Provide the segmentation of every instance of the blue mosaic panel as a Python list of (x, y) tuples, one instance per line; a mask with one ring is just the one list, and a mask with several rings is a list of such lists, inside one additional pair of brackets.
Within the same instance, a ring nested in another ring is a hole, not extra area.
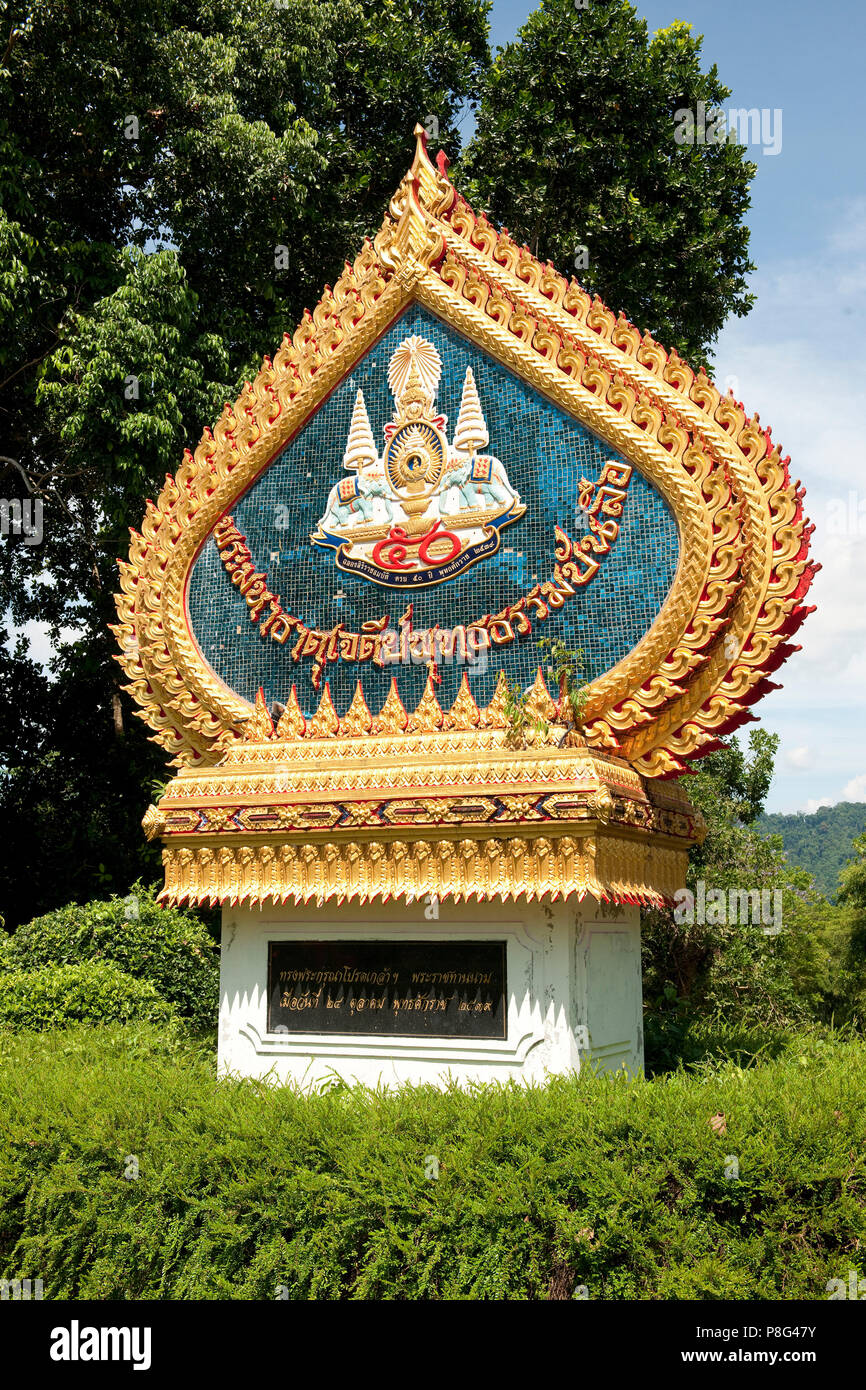
[[(313, 418), (229, 512), (245, 536), (254, 561), (286, 612), (296, 615), (309, 627), (325, 631), (340, 623), (351, 632), (387, 613), (394, 628), (411, 598), (413, 628), (451, 628), (499, 611), (554, 575), (554, 525), (578, 542), (586, 531), (586, 519), (577, 506), (580, 477), (596, 482), (606, 462), (619, 457), (584, 427), (425, 310), (413, 304), (336, 389)], [(387, 384), (388, 362), (397, 345), (413, 333), (433, 342), (444, 364), (434, 408), (447, 416), (446, 437), (453, 438), (467, 366), (472, 368), (490, 436), (489, 453), (500, 459), (526, 507), (525, 515), (503, 529), (499, 551), (443, 583), (406, 593), (338, 569), (334, 551), (310, 543), (333, 485), (347, 475), (342, 463), (356, 392), (363, 389), (374, 437), (381, 452), (385, 425), (394, 415), (394, 401)], [(583, 651), (586, 679), (594, 679), (621, 660), (651, 626), (672, 584), (679, 554), (676, 522), (660, 493), (635, 469), (629, 483), (619, 534), (596, 575), (558, 610), (534, 625), (532, 634), (484, 654), (479, 665), (442, 664), (437, 696), (445, 709), (453, 701), (465, 669), (478, 704), (489, 701), (500, 669), (512, 680), (528, 686), (544, 656), (536, 644), (539, 637), (557, 638)], [(294, 682), (303, 712), (314, 712), (322, 693), (313, 689), (310, 659), (292, 660), (293, 636), (282, 646), (260, 632), (209, 539), (194, 565), (187, 594), (191, 628), (205, 658), (226, 686), (252, 702), (260, 686), (268, 703), (286, 700)], [(324, 671), (338, 713), (345, 713), (360, 675), (369, 707), (375, 713), (383, 704), (393, 675), (407, 709), (418, 704), (428, 674), (424, 664), (377, 666), (337, 661)]]

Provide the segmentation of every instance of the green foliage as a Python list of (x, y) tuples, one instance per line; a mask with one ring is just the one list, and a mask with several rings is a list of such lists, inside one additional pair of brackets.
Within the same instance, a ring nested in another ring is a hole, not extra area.
[[(128, 526), (140, 524), (146, 502), (241, 386), (375, 229), (408, 164), (414, 121), (434, 116), (443, 148), (457, 155), (459, 117), (488, 59), (486, 0), (293, 0), (281, 6), (270, 0), (155, 0), (146, 8), (105, 0), (86, 6), (36, 6), (10, 0), (2, 6), (0, 85), (0, 405), (5, 455), (21, 465), (44, 506), (44, 540), (0, 546), (0, 609), (19, 632), (30, 622), (44, 623), (58, 648), (50, 678), (0, 628), (0, 681), (9, 699), (0, 714), (0, 912), (8, 923), (159, 874), (159, 847), (147, 844), (139, 829), (149, 786), (164, 773), (164, 757), (129, 710), (111, 633), (117, 559), (128, 553)], [(25, 479), (1, 458), (3, 496), (25, 495)]]
[[(866, 1117), (863, 1040), (796, 1036), (775, 1060), (714, 1061), (652, 1082), (583, 1075), (539, 1087), (413, 1088), (381, 1094), (343, 1086), (306, 1099), (287, 1088), (216, 1078), (204, 1059), (142, 1027), (0, 1037), (0, 1275), (43, 1278), (46, 1299), (288, 1299), (549, 1299), (586, 1295), (591, 1299), (821, 1299), (829, 1279), (866, 1272), (866, 1162), (861, 1143)], [(721, 1113), (727, 1132), (718, 1134), (708, 1122)], [(740, 1174), (731, 1177), (728, 1155), (736, 1155)], [(429, 1178), (431, 1155), (438, 1161), (438, 1179)]]
[[(92, 535), (101, 546), (123, 538), (129, 524), (128, 503), (131, 490), (140, 495), (147, 489), (162, 459), (183, 437), (185, 421), (214, 418), (221, 408), (229, 366), (227, 347), (219, 334), (196, 333), (199, 301), (174, 250), (164, 250), (148, 255), (132, 246), (118, 256), (116, 287), (86, 312), (68, 311), (62, 342), (46, 360), (36, 389), (36, 404), (43, 427), (63, 448), (63, 467), (75, 473), (77, 485), (92, 500)], [(73, 573), (82, 536), (76, 524), (67, 534), (68, 567)], [(62, 556), (61, 537), (53, 537), (53, 554)], [(58, 579), (63, 586), (70, 582), (65, 572)]]
[(863, 1022), (866, 1018), (866, 834), (857, 837), (853, 845), (854, 855), (841, 872), (839, 898), (847, 914), (848, 929), (844, 942), (841, 963), (845, 998), (852, 1000), (852, 1008)]
[(778, 749), (779, 737), (762, 729), (754, 729), (749, 734), (748, 755), (739, 739), (732, 739), (727, 746), (704, 757), (697, 763), (695, 775), (688, 780), (689, 796), (716, 828), (725, 821), (733, 820), (743, 825), (751, 825), (761, 815), (772, 781), (775, 757)]
[[(549, 652), (550, 664), (547, 668), (547, 677), (558, 691), (558, 697), (555, 722), (570, 728), (580, 728), (583, 718), (588, 688), (583, 682), (584, 651), (571, 649), (560, 640), (543, 638), (538, 643), (540, 650)], [(530, 705), (531, 687), (525, 690), (519, 684), (505, 681), (504, 713), (507, 723), (506, 743), (511, 748), (522, 748), (531, 742), (548, 739), (551, 729), (550, 721), (533, 714)]]
[(565, 719), (572, 727), (581, 728), (589, 688), (585, 681), (585, 652), (581, 649), (571, 649), (561, 640), (542, 637), (538, 643), (539, 648), (549, 653), (550, 663), (547, 669), (548, 678), (554, 683), (559, 695), (558, 717)]
[(0, 207), (0, 370), (12, 361), (32, 308), (30, 301), (33, 289), (29, 266), (37, 245), (35, 238), (27, 234), (17, 222), (11, 220), (4, 209)]
[(532, 737), (545, 737), (549, 731), (549, 723), (541, 717), (533, 714), (529, 705), (530, 689), (524, 690), (518, 682), (513, 683), (505, 681), (504, 714), (507, 723), (506, 744), (512, 748), (524, 748)]
[(866, 803), (841, 802), (833, 806), (820, 807), (815, 813), (762, 814), (755, 823), (760, 832), (781, 836), (788, 859), (810, 872), (822, 892), (831, 899), (836, 899), (839, 875), (851, 853), (853, 841), (866, 830)]
[(127, 899), (113, 898), (80, 906), (72, 904), (22, 925), (9, 940), (6, 967), (12, 970), (37, 972), (85, 962), (104, 963), (145, 984), (198, 1030), (213, 1030), (218, 1012), (218, 951), (209, 933), (194, 913), (157, 904), (153, 890), (136, 883)]
[[(686, 885), (695, 896), (702, 882), (706, 900), (712, 888), (725, 894), (725, 908), (720, 914), (705, 910), (705, 920), (688, 921), (685, 913), (664, 909), (645, 913), (642, 928), (647, 1066), (653, 1070), (673, 1065), (690, 1054), (690, 1040), (695, 1028), (715, 1027), (723, 1020), (735, 1028), (776, 1030), (803, 1025), (808, 1020), (851, 1020), (864, 1015), (857, 999), (857, 971), (851, 967), (851, 925), (844, 913), (825, 900), (808, 873), (788, 862), (779, 837), (762, 835), (756, 827), (771, 783), (777, 738), (760, 729), (751, 731), (747, 748), (738, 742), (700, 761), (697, 773), (686, 780), (685, 790), (708, 824), (707, 839), (691, 853)], [(765, 894), (770, 920), (742, 920), (740, 893)]]
[[(467, 195), (536, 254), (578, 280), (659, 340), (699, 365), (729, 314), (746, 315), (755, 300), (747, 291), (749, 233), (743, 222), (756, 167), (737, 144), (678, 144), (675, 140), (675, 113), (703, 102), (712, 110), (731, 96), (714, 67), (701, 71), (701, 39), (679, 20), (649, 38), (646, 22), (626, 0), (598, 0), (579, 8), (570, 0), (543, 0), (485, 75), (477, 129), (462, 161), (461, 182)], [(580, 247), (588, 248), (588, 265), (578, 258)]]
[(40, 1030), (63, 1029), (76, 1022), (105, 1023), (141, 1020), (156, 1024), (170, 1022), (175, 1012), (149, 981), (135, 978), (103, 959), (74, 964), (56, 965), (33, 970), (9, 969), (0, 970), (0, 1027), (16, 1030)]
[[(122, 888), (140, 876), (156, 883), (161, 871), (159, 844), (145, 840), (140, 823), (148, 802), (146, 786), (165, 763), (137, 719), (126, 728), (108, 636), (95, 631), (68, 644), (51, 683), (19, 644), (17, 655), (10, 655), (3, 646), (4, 630), (0, 622), (0, 682), (5, 693), (0, 708), (0, 910), (10, 927), (35, 914)], [(107, 595), (103, 616), (108, 623)]]

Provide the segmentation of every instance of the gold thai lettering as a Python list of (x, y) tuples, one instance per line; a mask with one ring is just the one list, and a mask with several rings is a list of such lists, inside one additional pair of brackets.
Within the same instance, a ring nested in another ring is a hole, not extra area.
[(432, 642), (435, 629), (420, 629), (412, 632), (409, 638), (409, 649), (412, 660), (417, 663), (429, 661), (432, 657)]
[(617, 462), (610, 459), (604, 466), (598, 482), (600, 486), (610, 483), (614, 486), (621, 488), (627, 488), (633, 471), (632, 467), (626, 464)]
[(358, 651), (358, 661), (372, 660), (380, 668), (383, 664), (381, 635), (388, 622), (387, 612), (378, 619), (362, 622), (362, 631)]
[(533, 588), (526, 596), (526, 604), (534, 606), (536, 620), (542, 620), (548, 616), (548, 607), (541, 597), (541, 592), (540, 585), (536, 584)]
[(555, 584), (551, 581), (546, 581), (541, 586), (541, 592), (547, 597), (550, 607), (557, 610), (563, 606), (567, 595), (559, 590)]
[(584, 585), (591, 580), (600, 567), (600, 562), (596, 560), (581, 550), (575, 550), (573, 560), (557, 565), (555, 574), (560, 583), (566, 580), (579, 587)]
[(284, 614), (278, 599), (267, 587), (265, 574), (257, 572), (244, 538), (230, 518), (226, 517), (221, 520), (214, 529), (214, 537), (221, 560), (233, 584), (238, 587), (250, 611), (250, 620), (256, 623), (265, 607), (269, 608), (270, 614), (262, 631), (274, 636), (275, 640), (284, 642), (294, 621)]
[(518, 635), (529, 635), (532, 631), (532, 625), (526, 613), (526, 597), (524, 596), (507, 608), (508, 618)]
[(356, 662), (358, 659), (358, 653), (360, 641), (360, 634), (355, 633), (343, 632), (340, 638), (340, 656), (343, 661)]
[(585, 512), (591, 507), (594, 488), (594, 483), (581, 476), (578, 485), (578, 507)]
[(465, 662), (467, 650), (467, 636), (466, 629), (462, 624), (452, 629), (436, 629), (435, 652), (434, 659), (446, 663), (453, 661), (456, 657), (460, 662)]
[(592, 506), (591, 514), (596, 515), (601, 512), (610, 517), (622, 517), (623, 503), (627, 495), (625, 489), (615, 488), (606, 485), (598, 489)]
[[(600, 557), (608, 553), (617, 539), (632, 468), (611, 459), (604, 465), (597, 484), (581, 476), (578, 488), (578, 506), (586, 515), (589, 532), (575, 543), (559, 525), (555, 526), (555, 565), (553, 576), (499, 611), (447, 629), (435, 624), (427, 629), (413, 629), (413, 603), (409, 604), (393, 629), (387, 613), (362, 623), (360, 632), (348, 631), (341, 623), (326, 631), (308, 627), (300, 618), (284, 610), (277, 595), (269, 589), (267, 573), (257, 570), (246, 539), (228, 514), (214, 526), (213, 537), (223, 566), (247, 605), (251, 622), (258, 623), (261, 635), (283, 645), (293, 633), (296, 639), (290, 653), (294, 662), (311, 661), (312, 687), (319, 689), (325, 667), (336, 662), (369, 663), (379, 666), (477, 661), (492, 645), (500, 648), (532, 633), (534, 623), (543, 621), (592, 580), (600, 566)], [(449, 534), (434, 529), (429, 538), (431, 545)]]
[(482, 654), (490, 648), (490, 637), (488, 632), (483, 628), (475, 624), (466, 627), (466, 639), (467, 655), (473, 662), (478, 661)]
[(504, 609), (496, 614), (485, 614), (480, 623), (488, 630), (491, 641), (496, 645), (504, 645), (514, 640), (515, 635), (514, 630), (508, 618), (508, 610)]
[(584, 538), (580, 545), (582, 549), (589, 544), (596, 554), (604, 554), (608, 553), (619, 532), (619, 526), (617, 522), (611, 519), (600, 524), (595, 516), (590, 516), (589, 522), (590, 531), (594, 534)]

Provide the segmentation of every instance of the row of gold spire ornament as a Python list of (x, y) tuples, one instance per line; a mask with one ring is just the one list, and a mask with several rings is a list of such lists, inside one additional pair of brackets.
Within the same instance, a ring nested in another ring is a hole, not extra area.
[[(457, 453), (471, 455), (489, 445), (489, 433), (479, 398), (472, 368), (467, 367), (452, 447)], [(367, 466), (376, 462), (378, 453), (363, 392), (360, 388), (356, 395), (343, 462), (345, 470), (363, 472)], [(398, 384), (402, 380), (405, 387), (405, 379), (397, 377)], [(432, 397), (428, 402), (432, 409)]]
[[(508, 686), (504, 673), (500, 671), (492, 699), (486, 707), (480, 709), (471, 692), (465, 671), (456, 697), (449, 710), (443, 710), (436, 696), (432, 672), (428, 676), (421, 699), (413, 712), (408, 712), (401, 699), (394, 678), (381, 710), (374, 716), (369, 709), (359, 680), (350, 705), (342, 718), (337, 714), (327, 682), (315, 713), (307, 719), (301, 710), (294, 684), (286, 706), (281, 707), (276, 724), (260, 689), (257, 694), (254, 714), (244, 727), (245, 742), (288, 741), (306, 738), (316, 739), (433, 732), (441, 729), (463, 731), (479, 728), (506, 730), (508, 723), (506, 708)], [(551, 696), (540, 667), (528, 694), (526, 709), (530, 719), (552, 721), (557, 718), (558, 706)]]

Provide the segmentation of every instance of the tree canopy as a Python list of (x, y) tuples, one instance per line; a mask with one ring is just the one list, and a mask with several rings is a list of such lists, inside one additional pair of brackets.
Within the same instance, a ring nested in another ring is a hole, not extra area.
[[(488, 61), (486, 0), (231, 0), (156, 0), (153, 5), (18, 3), (3, 4), (0, 26), (0, 412), (3, 496), (26, 496), (23, 475), (44, 504), (44, 542), (30, 547), (10, 536), (0, 543), (0, 668), (6, 697), (0, 723), (0, 910), (11, 922), (155, 872), (159, 860), (139, 829), (150, 782), (164, 774), (164, 760), (129, 714), (110, 633), (117, 558), (128, 552), (128, 526), (139, 524), (146, 500), (258, 365), (375, 229), (407, 165), (414, 120), (433, 113), (444, 149), (458, 153), (457, 122)], [(50, 680), (17, 640), (8, 652), (2, 640), (33, 622), (45, 624), (57, 647)]]
[[(675, 104), (725, 95), (714, 71), (701, 75), (698, 42), (680, 25), (651, 41), (628, 5), (598, 0), (585, 11), (550, 0), (492, 65), (488, 47), (487, 0), (159, 0), (143, 8), (108, 0), (0, 0), (0, 494), (39, 497), (45, 506), (42, 544), (7, 536), (0, 545), (0, 910), (9, 924), (157, 873), (159, 852), (144, 841), (139, 822), (165, 764), (124, 697), (110, 633), (117, 564), (150, 496), (257, 367), (376, 228), (409, 160), (414, 121), (425, 121), (449, 156), (457, 158), (467, 103), (481, 103), (479, 126), (459, 174), (469, 193), (570, 272), (575, 238), (592, 244), (586, 282), (673, 344), (701, 352), (729, 311), (743, 312), (749, 168), (734, 145), (711, 152), (672, 146), (671, 121)], [(40, 623), (56, 646), (49, 673), (28, 655), (24, 633)]]
[(866, 830), (866, 802), (840, 802), (831, 806), (823, 806), (813, 813), (763, 813), (755, 825), (762, 833), (780, 835), (789, 859), (807, 869), (823, 892), (833, 900), (837, 895), (840, 873), (852, 853), (852, 842)]
[(611, 307), (699, 366), (729, 314), (747, 314), (754, 300), (747, 290), (749, 234), (743, 220), (749, 205), (749, 184), (757, 169), (737, 143), (677, 142), (677, 111), (716, 111), (731, 92), (720, 81), (715, 65), (702, 71), (700, 39), (680, 20), (652, 36), (628, 0), (595, 0), (582, 7), (569, 0), (543, 0), (511, 43), (498, 55), (485, 80), (476, 133), (462, 160), (462, 191), (537, 255), (570, 272)]

